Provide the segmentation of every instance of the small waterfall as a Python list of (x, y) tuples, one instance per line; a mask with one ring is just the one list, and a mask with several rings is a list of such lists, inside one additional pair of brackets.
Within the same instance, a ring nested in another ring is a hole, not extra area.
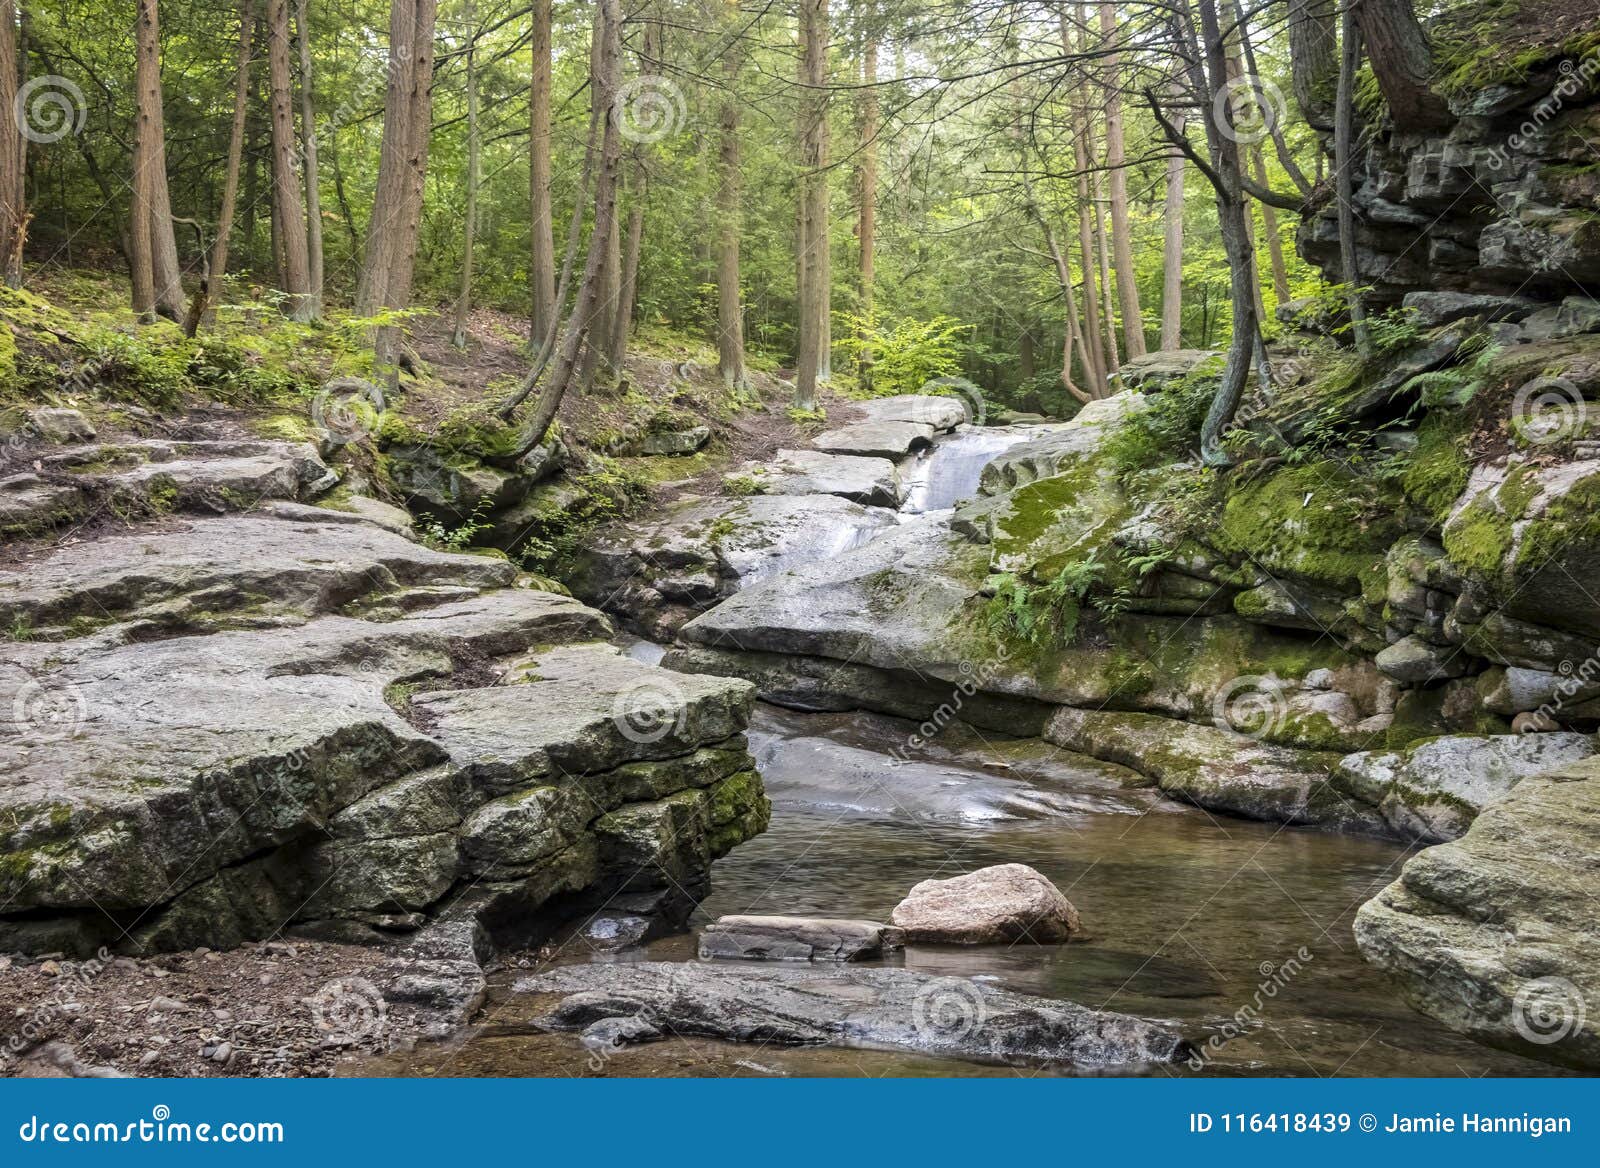
[(992, 427), (968, 426), (939, 439), (906, 470), (909, 494), (900, 510), (909, 515), (948, 509), (965, 499), (975, 497), (983, 468), (998, 455), (1014, 445), (1037, 434), (1032, 428), (1020, 426)]

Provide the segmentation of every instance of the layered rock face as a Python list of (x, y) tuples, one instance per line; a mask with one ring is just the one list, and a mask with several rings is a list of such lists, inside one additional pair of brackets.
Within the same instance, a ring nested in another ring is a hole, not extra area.
[[(1579, 285), (1600, 285), (1600, 176), (1591, 145), (1600, 137), (1600, 113), (1586, 95), (1587, 79), (1572, 63), (1554, 59), (1534, 67), (1522, 83), (1497, 85), (1452, 101), (1455, 122), (1442, 134), (1404, 133), (1381, 127), (1368, 132), (1354, 170), (1358, 282), (1372, 287), (1377, 301), (1394, 303), (1410, 292), (1486, 293), (1522, 297), (1518, 320), (1541, 306), (1526, 297), (1558, 300)], [(1300, 253), (1321, 266), (1331, 282), (1341, 282), (1336, 205), (1331, 200), (1300, 227)]]
[[(467, 929), (467, 947), (532, 936), (587, 900), (616, 894), (627, 908), (681, 917), (705, 888), (710, 860), (764, 828), (769, 810), (743, 736), (753, 688), (740, 680), (674, 676), (620, 656), (607, 618), (571, 598), (536, 589), (505, 559), (442, 553), (411, 542), (378, 508), (327, 509), (297, 502), (323, 486), (326, 469), (308, 448), (200, 458), (181, 477), (162, 459), (178, 490), (159, 523), (51, 550), (0, 576), (0, 617), (14, 634), (0, 664), (0, 950), (91, 952), (102, 945), (131, 952), (234, 944), (292, 928), (343, 939), (394, 940), (441, 928)], [(294, 472), (250, 498), (183, 484), (238, 483), (238, 459), (274, 459)], [(246, 515), (193, 517), (214, 502), (255, 508)]]

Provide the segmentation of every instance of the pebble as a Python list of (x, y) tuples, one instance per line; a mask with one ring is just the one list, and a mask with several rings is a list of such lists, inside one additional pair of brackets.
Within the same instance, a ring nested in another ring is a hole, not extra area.
[(39, 969), (41, 973), (47, 976), (59, 976), (61, 969), (59, 962), (52, 960), (47, 960), (40, 963)]
[(210, 1056), (211, 1060), (220, 1064), (226, 1064), (231, 1061), (234, 1055), (234, 1049), (230, 1043), (222, 1042), (215, 1047)]
[(155, 1013), (169, 1013), (187, 1010), (186, 1004), (172, 998), (164, 996), (158, 996), (150, 1002), (149, 1011)]
[(158, 1060), (160, 1056), (160, 1052), (155, 1050), (149, 1050), (142, 1055), (138, 1061), (138, 1065), (142, 1067), (151, 1065)]

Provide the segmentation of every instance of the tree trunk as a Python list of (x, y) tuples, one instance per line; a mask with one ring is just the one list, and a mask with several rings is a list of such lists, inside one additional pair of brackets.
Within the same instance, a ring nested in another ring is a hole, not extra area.
[(1428, 86), (1433, 73), (1433, 59), (1429, 42), (1418, 21), (1411, 0), (1350, 0), (1348, 8), (1358, 23), (1372, 69), (1388, 105), (1390, 116), (1398, 129), (1409, 130), (1447, 127), (1452, 121), (1446, 102)]
[[(436, 0), (394, 0), (391, 12), (387, 81), (377, 183), (367, 237), (366, 252), (355, 299), (358, 316), (373, 316), (383, 309), (403, 309), (409, 304), (419, 230), (431, 124), (431, 91)], [(393, 328), (379, 329), (374, 344), (380, 364), (392, 365), (398, 342)]]
[[(1085, 83), (1080, 81), (1070, 105), (1077, 196), (1080, 267), (1083, 277), (1084, 323), (1081, 348), (1084, 355), (1085, 376), (1090, 382), (1090, 392), (1094, 398), (1104, 397), (1108, 390), (1108, 375), (1101, 328), (1095, 271), (1096, 265), (1092, 215), (1093, 211), (1089, 182), (1090, 158), (1088, 135), (1088, 112), (1084, 105)], [(1058, 16), (1063, 51), (1071, 55), (1075, 50), (1064, 6)]]
[[(878, 71), (878, 44), (874, 32), (865, 45), (863, 63), (863, 84), (860, 113), (860, 161), (857, 174), (859, 207), (858, 229), (859, 245), (859, 280), (860, 316), (868, 321), (874, 320), (876, 207), (878, 179), (880, 102), (877, 89)], [(863, 342), (859, 350), (859, 378), (863, 389), (871, 390), (874, 358), (871, 348)]]
[(738, 40), (731, 34), (738, 16), (737, 0), (727, 0), (729, 36), (723, 56), (723, 68), (727, 91), (721, 104), (718, 191), (719, 231), (717, 258), (719, 372), (725, 386), (732, 390), (744, 390), (749, 384), (745, 363), (741, 289), (742, 178), (739, 134), (741, 109), (736, 90), (741, 64), (741, 52)]
[(1357, 257), (1352, 168), (1355, 136), (1353, 88), (1362, 50), (1362, 33), (1352, 8), (1347, 6), (1343, 12), (1341, 28), (1341, 56), (1335, 115), (1335, 177), (1342, 280), (1346, 287), (1346, 300), (1351, 320), (1351, 331), (1358, 353), (1365, 357), (1371, 353), (1364, 305), (1358, 290), (1360, 279)]
[[(1217, 14), (1216, 0), (1197, 0), (1203, 41), (1204, 74), (1195, 76), (1214, 174), (1219, 225), (1230, 270), (1232, 334), (1221, 380), (1204, 421), (1200, 440), (1202, 461), (1208, 466), (1226, 466), (1232, 462), (1221, 442), (1237, 411), (1259, 338), (1259, 321), (1256, 315), (1253, 254), (1238, 142), (1218, 124), (1218, 115), (1210, 96), (1223, 92), (1229, 78), (1226, 47)], [(1199, 75), (1198, 60), (1191, 70)]]
[(136, 118), (133, 183), (130, 201), (131, 220), (129, 245), (135, 256), (133, 307), (142, 320), (151, 320), (156, 313), (179, 321), (184, 310), (166, 172), (164, 122), (160, 76), (160, 38), (157, 0), (139, 0), (136, 21)]
[(293, 320), (304, 321), (312, 318), (306, 230), (299, 178), (290, 71), (290, 41), (288, 0), (267, 0), (269, 87), (272, 139), (273, 210), (281, 262), (280, 274), (286, 296), (284, 311)]
[[(1184, 232), (1183, 214), (1186, 158), (1181, 151), (1175, 149), (1168, 155), (1164, 212), (1163, 279), (1162, 314), (1160, 349), (1165, 350), (1181, 349), (1182, 309), (1182, 275)], [(1181, 133), (1183, 126), (1181, 117), (1174, 122)]]
[(21, 132), (26, 114), (16, 110), (18, 79), (18, 58), (16, 36), (16, 14), (13, 0), (0, 0), (0, 276), (9, 287), (20, 287), (22, 280), (22, 253), (26, 237), (28, 217), (25, 203), (24, 168), (26, 139)]
[[(1119, 302), (1122, 310), (1125, 347), (1128, 358), (1141, 357), (1146, 351), (1141, 305), (1134, 273), (1126, 180), (1124, 134), (1119, 53), (1106, 57), (1104, 65), (1108, 79), (1105, 86), (1106, 132), (1106, 165), (1108, 170), (1112, 227), (1112, 251)], [(1100, 29), (1105, 45), (1114, 45), (1119, 40), (1116, 4), (1102, 0), (1099, 6)]]
[(323, 304), (325, 260), (320, 199), (320, 172), (315, 112), (311, 34), (307, 11), (307, 0), (296, 0), (296, 32), (299, 45), (300, 80), (301, 133), (306, 205), (306, 225), (308, 268), (308, 299), (313, 317), (321, 317)]
[(184, 327), (187, 336), (195, 336), (210, 301), (220, 294), (229, 254), (229, 241), (234, 220), (243, 150), (249, 89), (249, 67), (251, 58), (254, 0), (239, 0), (240, 24), (233, 115), (221, 202), (216, 225), (216, 235), (203, 278), (191, 303)]
[(830, 373), (831, 321), (829, 257), (828, 137), (826, 84), (829, 37), (828, 0), (799, 0), (799, 33), (801, 56), (799, 68), (799, 231), (798, 246), (799, 336), (795, 406), (805, 410), (815, 409), (818, 386), (827, 382)]
[(468, 135), (468, 158), (466, 204), (460, 290), (455, 309), (455, 322), (452, 343), (458, 349), (465, 349), (468, 341), (468, 324), (471, 302), (473, 271), (473, 260), (480, 180), (480, 147), (478, 83), (476, 69), (476, 42), (478, 31), (474, 22), (473, 4), (469, 0), (464, 12), (469, 39), (466, 55), (466, 72)]
[(530, 275), (531, 292), (530, 339), (538, 346), (551, 328), (558, 310), (555, 301), (555, 263), (551, 193), (551, 83), (552, 31), (551, 0), (533, 0), (531, 44), (532, 60), (530, 91), (530, 155), (531, 233)]
[(1093, 182), (1093, 226), (1097, 244), (1100, 286), (1102, 298), (1101, 309), (1103, 318), (1108, 376), (1120, 373), (1121, 360), (1117, 341), (1110, 252), (1104, 216), (1104, 196), (1101, 177), (1097, 172)]
[(604, 125), (600, 165), (595, 188), (595, 222), (587, 256), (584, 279), (549, 381), (542, 387), (535, 412), (520, 436), (519, 451), (526, 452), (542, 442), (574, 377), (581, 349), (595, 320), (607, 241), (613, 233), (616, 213), (616, 191), (621, 155), (621, 137), (616, 100), (620, 71), (622, 17), (619, 0), (598, 0), (597, 49), (591, 56), (594, 73), (592, 81), (598, 95), (596, 105)]
[(642, 247), (645, 204), (648, 188), (648, 175), (641, 160), (636, 164), (637, 188), (633, 193), (629, 213), (625, 247), (623, 252), (621, 274), (615, 317), (612, 326), (608, 359), (612, 369), (619, 371), (623, 369), (637, 297), (637, 286)]
[(1288, 35), (1293, 87), (1297, 103), (1307, 122), (1320, 131), (1327, 132), (1332, 127), (1339, 67), (1336, 28), (1337, 0), (1288, 0)]
[[(615, 322), (621, 270), (620, 247), (620, 210), (611, 218), (609, 232), (603, 237), (604, 251), (594, 316), (589, 329), (588, 342), (582, 352), (578, 375), (580, 388), (585, 392), (594, 385), (603, 365), (609, 370), (608, 360)], [(603, 18), (597, 6), (594, 21), (596, 30), (591, 53), (591, 77), (598, 77), (602, 69), (597, 56), (605, 50), (599, 28)], [(597, 84), (591, 87), (591, 116), (603, 120), (606, 114), (600, 102), (608, 100)], [(623, 177), (619, 174), (614, 197), (619, 203), (624, 190)], [(619, 56), (617, 67), (619, 85), (624, 60)]]

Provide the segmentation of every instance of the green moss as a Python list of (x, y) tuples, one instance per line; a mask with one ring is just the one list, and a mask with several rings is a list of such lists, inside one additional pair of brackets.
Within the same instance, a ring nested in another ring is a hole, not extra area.
[(1358, 477), (1339, 463), (1328, 461), (1286, 468), (1230, 491), (1211, 540), (1220, 552), (1259, 564), (1269, 572), (1286, 574), (1348, 592), (1358, 590), (1362, 576), (1402, 533), (1395, 500), (1384, 484), (1370, 477)]
[(1575, 545), (1593, 547), (1600, 543), (1600, 473), (1580, 480), (1561, 496), (1551, 501), (1541, 514), (1528, 523), (1523, 532), (1514, 567), (1517, 578), (1526, 578)]
[(1449, 558), (1461, 567), (1484, 574), (1496, 572), (1513, 542), (1512, 521), (1500, 511), (1489, 494), (1477, 497), (1453, 519), (1443, 531), (1443, 545)]
[(1427, 415), (1419, 428), (1417, 447), (1410, 459), (1402, 479), (1402, 486), (1407, 496), (1436, 522), (1442, 523), (1468, 484), (1471, 467), (1466, 445), (1472, 425), (1465, 415), (1452, 412), (1438, 412)]

